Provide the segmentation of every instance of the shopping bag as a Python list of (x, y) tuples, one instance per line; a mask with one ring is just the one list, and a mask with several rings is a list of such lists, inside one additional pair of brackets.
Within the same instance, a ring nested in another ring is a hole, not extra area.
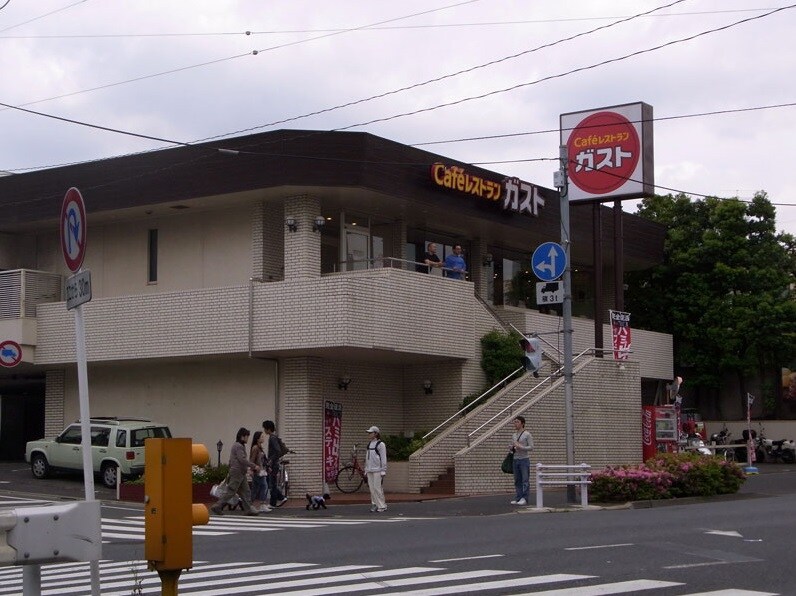
[(215, 498), (219, 498), (224, 491), (226, 487), (227, 483), (226, 479), (217, 484), (213, 485), (210, 490), (210, 495)]
[(513, 474), (513, 462), (514, 456), (513, 452), (509, 451), (503, 460), (501, 464), (501, 471), (508, 474)]

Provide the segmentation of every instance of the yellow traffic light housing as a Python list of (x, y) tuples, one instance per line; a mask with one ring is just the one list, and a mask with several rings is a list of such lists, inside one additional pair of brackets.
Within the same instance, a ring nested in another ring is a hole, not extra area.
[(205, 504), (192, 504), (192, 465), (207, 465), (210, 454), (204, 445), (192, 443), (191, 438), (149, 438), (145, 442), (145, 555), (149, 568), (160, 572), (169, 571), (177, 574), (160, 574), (165, 585), (167, 576), (175, 585), (180, 570), (192, 567), (192, 527), (209, 523), (209, 513)]

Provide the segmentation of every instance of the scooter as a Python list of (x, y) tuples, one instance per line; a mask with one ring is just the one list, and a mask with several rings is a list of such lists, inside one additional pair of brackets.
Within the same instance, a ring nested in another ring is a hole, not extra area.
[(784, 463), (791, 464), (796, 461), (796, 443), (792, 440), (783, 439), (775, 441), (763, 438), (763, 443), (766, 462), (776, 462), (780, 461)]
[(731, 434), (725, 424), (718, 433), (711, 434), (710, 439), (711, 445), (720, 446), (727, 446), (722, 449), (716, 449), (716, 455), (723, 455), (726, 460), (731, 461), (737, 461), (737, 448), (730, 446), (732, 445), (730, 439)]

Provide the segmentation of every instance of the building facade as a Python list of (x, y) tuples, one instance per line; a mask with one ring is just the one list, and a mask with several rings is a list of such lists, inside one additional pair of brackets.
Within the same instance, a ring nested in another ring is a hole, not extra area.
[[(341, 404), (343, 453), (374, 423), (387, 435), (427, 433), (456, 413), (464, 396), (484, 390), (485, 380), (480, 364), (480, 338), (489, 331), (513, 325), (526, 332), (547, 332), (547, 373), (555, 373), (561, 320), (553, 306), (537, 304), (529, 257), (538, 243), (560, 240), (558, 192), (364, 133), (283, 130), (199, 145), (116, 158), (0, 178), (0, 336), (23, 345), (22, 363), (0, 370), (0, 458), (21, 458), (26, 440), (53, 435), (79, 416), (73, 316), (62, 301), (63, 280), (69, 274), (61, 256), (57, 222), (64, 193), (73, 186), (81, 190), (87, 207), (87, 250), (84, 268), (91, 271), (93, 300), (85, 305), (90, 405), (92, 416), (142, 416), (170, 425), (174, 436), (190, 436), (212, 449), (221, 440), (223, 461), (240, 425), (256, 431), (264, 419), (274, 419), (280, 436), (295, 452), (293, 481), (298, 491), (318, 491), (322, 481), (323, 407), (326, 400)], [(634, 330), (632, 355), (621, 371), (614, 361), (595, 357), (594, 303), (613, 308), (613, 223), (607, 216), (602, 227), (602, 262), (594, 263), (592, 207), (573, 207), (571, 214), (574, 341), (582, 369), (575, 378), (584, 454), (607, 463), (640, 459), (640, 407), (642, 386), (672, 379), (671, 336)], [(456, 466), (457, 491), (466, 492), (501, 487), (503, 480), (475, 482), (479, 458), (490, 467), (509, 418), (520, 410), (535, 413), (530, 429), (541, 437), (559, 426), (560, 388), (554, 377), (502, 413), (498, 404), (521, 395), (529, 380), (512, 383), (498, 400), (438, 429), (426, 450), (413, 456), (411, 490), (420, 490), (446, 469)], [(662, 257), (664, 229), (638, 217), (622, 214), (624, 270), (650, 267)], [(461, 244), (468, 272), (463, 282), (420, 266), (429, 241), (437, 244), (441, 259)], [(639, 440), (611, 452), (599, 445), (620, 420)], [(486, 416), (490, 407), (498, 414), (475, 436), (459, 428)], [(544, 457), (560, 460), (559, 438), (550, 438)], [(602, 276), (600, 301), (595, 300), (595, 270)], [(602, 342), (610, 347), (610, 329), (605, 325)]]

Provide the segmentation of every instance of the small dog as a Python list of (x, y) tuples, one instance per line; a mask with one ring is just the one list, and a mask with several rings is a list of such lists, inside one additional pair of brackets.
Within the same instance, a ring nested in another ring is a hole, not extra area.
[(330, 499), (330, 496), (327, 492), (322, 495), (311, 496), (308, 492), (306, 496), (307, 501), (306, 510), (311, 510), (309, 509), (317, 510), (321, 508), (327, 509), (325, 501)]

